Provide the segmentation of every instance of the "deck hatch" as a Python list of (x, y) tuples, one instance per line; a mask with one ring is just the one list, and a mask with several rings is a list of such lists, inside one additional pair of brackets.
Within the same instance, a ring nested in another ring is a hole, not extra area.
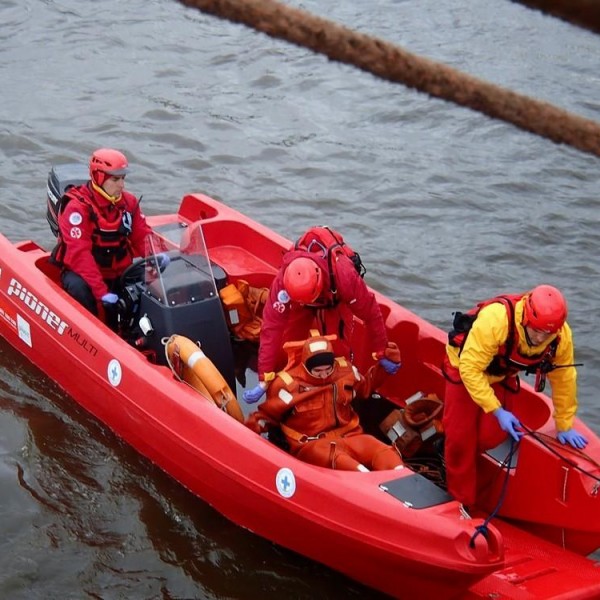
[(380, 484), (381, 489), (412, 508), (419, 509), (426, 508), (445, 503), (453, 499), (450, 495), (431, 481), (419, 474), (414, 474)]

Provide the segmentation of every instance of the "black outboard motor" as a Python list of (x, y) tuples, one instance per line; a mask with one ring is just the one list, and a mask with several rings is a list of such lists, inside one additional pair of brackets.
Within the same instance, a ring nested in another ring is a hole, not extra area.
[(164, 341), (172, 334), (179, 334), (201, 343), (202, 349), (215, 365), (232, 390), (235, 390), (234, 360), (230, 334), (227, 326), (221, 301), (218, 291), (227, 283), (227, 276), (223, 269), (213, 263), (199, 266), (192, 256), (185, 256), (176, 251), (170, 251), (170, 264), (161, 272), (147, 266), (154, 259), (147, 259), (132, 267), (124, 282), (123, 296), (135, 335), (142, 335), (137, 340), (127, 339), (142, 350), (149, 353), (154, 363), (166, 365)]
[(86, 166), (78, 163), (59, 165), (52, 168), (48, 175), (47, 190), (47, 213), (46, 217), (53, 234), (56, 237), (59, 231), (57, 222), (59, 206), (59, 201), (67, 190), (72, 187), (81, 185), (85, 183), (89, 180), (89, 173)]

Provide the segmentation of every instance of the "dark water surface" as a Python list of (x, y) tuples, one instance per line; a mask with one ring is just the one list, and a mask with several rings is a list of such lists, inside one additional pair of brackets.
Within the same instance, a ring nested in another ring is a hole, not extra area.
[[(580, 370), (580, 412), (600, 432), (599, 255), (600, 159), (526, 133), (473, 112), (425, 96), (249, 30), (185, 8), (173, 0), (0, 0), (0, 213), (2, 232), (12, 240), (33, 239), (49, 247), (53, 240), (44, 216), (45, 179), (51, 164), (86, 160), (95, 147), (110, 146), (125, 150), (133, 167), (127, 187), (143, 197), (146, 214), (175, 211), (184, 192), (201, 191), (219, 198), (292, 239), (310, 224), (328, 223), (343, 231), (368, 264), (368, 283), (445, 329), (453, 312), (496, 293), (522, 291), (544, 281), (560, 287), (568, 298)], [(16, 599), (349, 598), (377, 598), (375, 594), (320, 566), (277, 547), (229, 523), (123, 444), (4, 343), (0, 347), (0, 598)], [(600, 121), (600, 37), (505, 0), (459, 3), (448, 0), (341, 0), (326, 7), (329, 18), (490, 81)], [(308, 0), (294, 4), (323, 16), (326, 4)]]

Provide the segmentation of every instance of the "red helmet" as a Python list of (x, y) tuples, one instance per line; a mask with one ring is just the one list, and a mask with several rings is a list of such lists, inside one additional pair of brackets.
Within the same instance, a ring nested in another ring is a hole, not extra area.
[(128, 174), (128, 162), (126, 156), (119, 151), (112, 149), (103, 148), (95, 151), (91, 156), (89, 166), (91, 180), (97, 185), (101, 187), (106, 179), (106, 175), (122, 176)]
[(567, 303), (560, 291), (554, 287), (549, 285), (539, 285), (530, 292), (525, 299), (524, 308), (524, 325), (536, 329), (550, 333), (555, 333), (561, 328), (565, 321), (567, 316)]
[(315, 262), (309, 258), (305, 257), (300, 257), (292, 260), (286, 268), (283, 279), (284, 287), (291, 299), (302, 304), (310, 304), (316, 301), (323, 289), (323, 275), (321, 270)]

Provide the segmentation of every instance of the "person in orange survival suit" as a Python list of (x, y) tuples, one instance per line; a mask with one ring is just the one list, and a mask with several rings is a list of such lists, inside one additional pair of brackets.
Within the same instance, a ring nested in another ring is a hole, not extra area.
[(323, 334), (334, 333), (337, 337), (335, 345), (336, 353), (352, 361), (352, 352), (348, 341), (354, 315), (363, 321), (368, 331), (373, 355), (388, 374), (395, 374), (401, 365), (400, 354), (397, 362), (390, 361), (384, 356), (387, 340), (386, 329), (379, 305), (349, 258), (342, 254), (336, 254), (330, 265), (327, 259), (308, 251), (293, 249), (284, 254), (282, 265), (271, 285), (269, 295), (264, 307), (258, 358), (259, 382), (255, 387), (244, 392), (243, 399), (248, 403), (258, 402), (279, 369), (285, 365), (282, 350), (284, 342), (306, 338), (312, 327), (318, 327)]
[[(266, 399), (247, 420), (246, 425), (257, 433), (267, 432), (271, 427), (280, 426), (292, 454), (301, 460), (320, 466), (343, 470), (354, 470), (365, 471), (403, 468), (402, 458), (395, 448), (370, 435), (363, 433), (358, 416), (352, 406), (352, 400), (356, 397), (368, 397), (387, 374), (379, 363), (371, 367), (365, 378), (343, 357), (335, 357), (332, 344), (336, 335), (321, 336), (317, 331), (311, 331), (312, 337), (303, 342), (288, 342), (283, 346), (288, 354), (288, 364), (284, 370), (278, 373), (268, 389)], [(397, 344), (389, 342), (384, 352), (389, 361), (399, 362), (400, 358)]]
[(482, 302), (465, 316), (457, 312), (458, 317), (468, 317), (466, 328), (455, 320), (454, 330), (450, 332), (443, 369), (446, 379), (443, 425), (445, 434), (445, 455), (448, 491), (465, 506), (476, 504), (477, 484), (476, 463), (478, 452), (498, 446), (509, 434), (517, 443), (523, 434), (519, 420), (514, 413), (519, 371), (537, 374), (536, 390), (543, 391), (546, 374), (551, 384), (557, 437), (560, 442), (582, 450), (587, 444), (587, 439), (573, 427), (577, 406), (576, 372), (571, 329), (567, 323), (567, 303), (559, 290), (549, 285), (540, 285), (525, 294), (499, 296)]
[[(69, 189), (62, 199), (58, 217), (59, 231), (58, 244), (53, 254), (57, 262), (62, 265), (61, 283), (66, 291), (93, 314), (98, 315), (100, 306), (115, 306), (119, 299), (117, 286), (118, 278), (132, 262), (134, 257), (145, 256), (145, 239), (151, 232), (136, 197), (124, 190), (126, 176), (129, 170), (126, 156), (115, 149), (100, 148), (92, 154), (89, 164), (90, 179), (86, 184)], [(162, 269), (169, 261), (168, 255), (163, 254), (158, 257)]]

